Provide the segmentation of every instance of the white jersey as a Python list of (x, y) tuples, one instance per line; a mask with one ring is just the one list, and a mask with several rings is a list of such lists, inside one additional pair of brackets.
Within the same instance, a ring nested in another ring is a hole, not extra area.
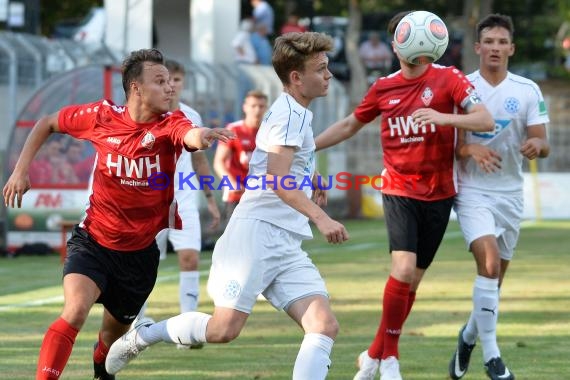
[[(289, 94), (282, 93), (272, 105), (264, 117), (256, 137), (256, 147), (249, 163), (249, 170), (246, 190), (234, 212), (231, 218), (246, 218), (262, 220), (270, 223), (299, 235), (306, 240), (312, 238), (312, 234), (307, 217), (291, 207), (278, 197), (262, 178), (267, 172), (268, 151), (271, 146), (285, 146), (296, 147), (289, 175), (295, 177), (296, 188), (304, 191), (307, 197), (311, 197), (312, 190), (309, 184), (315, 169), (315, 145), (311, 123), (313, 115), (311, 111), (301, 105)], [(291, 185), (285, 184), (286, 188)]]
[(498, 152), (502, 158), (501, 169), (493, 173), (485, 173), (478, 166), (474, 160), (470, 158), (464, 162), (460, 162), (458, 166), (458, 174), (459, 194), (469, 192), (497, 193), (502, 194), (517, 193), (522, 197), (523, 181), (522, 165), (523, 157), (519, 150), (527, 137), (527, 126), (549, 123), (549, 118), (543, 96), (537, 84), (526, 78), (508, 72), (506, 78), (498, 85), (494, 87), (483, 78), (478, 70), (466, 76), (475, 87), (477, 93), (495, 120), (495, 132), (466, 132), (466, 143), (476, 143), (484, 145)]
[[(179, 212), (184, 224), (184, 210), (196, 210), (198, 201), (197, 194), (199, 190), (191, 190), (188, 185), (184, 185), (183, 189), (180, 189), (179, 184), (179, 177), (181, 172), (185, 178), (195, 171), (192, 166), (191, 153), (185, 149), (182, 149), (182, 153), (177, 159), (174, 183), (175, 189), (174, 194), (178, 207)], [(184, 103), (180, 103), (180, 109), (190, 121), (194, 124), (201, 127), (203, 126), (202, 118), (196, 111)], [(194, 187), (194, 188), (199, 189), (197, 175), (190, 177), (190, 181)]]

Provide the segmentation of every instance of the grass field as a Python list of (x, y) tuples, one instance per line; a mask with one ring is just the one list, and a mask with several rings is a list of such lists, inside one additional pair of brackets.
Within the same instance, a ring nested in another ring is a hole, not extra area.
[[(570, 260), (570, 221), (529, 224), (523, 228), (519, 246), (503, 287), (498, 333), (502, 355), (518, 379), (570, 379)], [(369, 343), (376, 329), (380, 313), (380, 296), (390, 268), (385, 229), (382, 221), (350, 221), (346, 223), (352, 241), (342, 246), (328, 246), (319, 235), (305, 245), (327, 282), (333, 307), (342, 328), (333, 350), (329, 379), (351, 379), (355, 372), (355, 358)], [(228, 345), (208, 345), (202, 350), (178, 351), (173, 345), (159, 344), (146, 351), (116, 378), (125, 379), (289, 379), (302, 334), (293, 322), (264, 302), (258, 302), (241, 336)], [(458, 330), (469, 314), (474, 265), (471, 255), (466, 252), (458, 226), (452, 222), (436, 259), (420, 287), (414, 308), (404, 328), (400, 347), (402, 375), (406, 379), (446, 379), (448, 362), (454, 349)], [(33, 379), (37, 354), (45, 328), (58, 316), (62, 305), (61, 272), (58, 256), (48, 257), (20, 257), (13, 259), (0, 259), (0, 379)], [(160, 320), (178, 313), (178, 273), (174, 254), (161, 263), (158, 283), (150, 299), (148, 315)], [(102, 308), (96, 305), (77, 340), (62, 379), (92, 379), (91, 358), (92, 346), (96, 339)], [(205, 288), (211, 252), (202, 255), (202, 284), (201, 311), (211, 312), (213, 307)], [(485, 380), (480, 348), (476, 347), (467, 379)]]

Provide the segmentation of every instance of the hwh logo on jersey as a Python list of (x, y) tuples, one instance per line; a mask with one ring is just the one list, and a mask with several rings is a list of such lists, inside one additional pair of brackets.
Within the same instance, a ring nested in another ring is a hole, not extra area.
[(118, 154), (115, 159), (112, 153), (108, 153), (106, 165), (109, 169), (109, 173), (118, 177), (139, 178), (148, 178), (154, 173), (161, 172), (160, 165), (160, 156), (157, 154), (154, 158), (154, 162), (151, 161), (152, 157), (147, 156), (136, 159), (131, 159)]
[(390, 137), (405, 137), (417, 135), (422, 134), (427, 134), (428, 132), (435, 133), (436, 131), (436, 126), (432, 123), (423, 125), (419, 125), (414, 122), (411, 116), (404, 117), (400, 116), (395, 118), (388, 118), (387, 123), (390, 130)]

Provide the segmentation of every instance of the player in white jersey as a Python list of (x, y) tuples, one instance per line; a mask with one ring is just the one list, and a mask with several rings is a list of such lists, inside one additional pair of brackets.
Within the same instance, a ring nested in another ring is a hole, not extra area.
[(273, 56), (273, 66), (283, 84), (284, 92), (275, 102), (265, 116), (257, 135), (256, 148), (250, 162), (250, 176), (246, 190), (214, 250), (208, 288), (215, 305), (213, 316), (196, 312), (186, 313), (148, 326), (142, 325), (123, 337), (111, 347), (105, 364), (109, 373), (116, 373), (148, 346), (160, 342), (191, 344), (206, 342), (213, 343), (226, 343), (236, 338), (244, 326), (259, 294), (263, 294), (272, 305), (283, 310), (303, 329), (305, 334), (293, 369), (292, 378), (317, 380), (325, 378), (331, 363), (330, 355), (339, 325), (330, 307), (326, 287), (317, 269), (301, 247), (302, 240), (313, 237), (308, 223), (310, 219), (331, 244), (342, 243), (348, 239), (348, 234), (343, 225), (329, 217), (320, 207), (326, 200), (326, 194), (317, 186), (318, 182), (314, 175), (314, 153), (315, 147), (311, 125), (312, 113), (307, 108), (314, 98), (326, 95), (332, 75), (328, 69), (328, 59), (326, 52), (333, 48), (332, 38), (320, 33), (309, 32), (305, 33), (290, 33), (276, 38)]
[(459, 333), (458, 344), (449, 366), (449, 372), (452, 379), (461, 379), (467, 371), (471, 353), (478, 337), (481, 343), (487, 376), (492, 379), (515, 379), (513, 374), (502, 361), (496, 335), (500, 287), (518, 239), (523, 209), (523, 186), (522, 163), (525, 158), (530, 160), (548, 156), (550, 148), (546, 136), (546, 124), (549, 120), (541, 91), (533, 81), (511, 73), (507, 70), (509, 57), (514, 54), (513, 25), (510, 16), (491, 14), (478, 23), (475, 50), (480, 57), (480, 69), (468, 76), (480, 97), (495, 119), (496, 131), (489, 133), (464, 132), (459, 134), (456, 152), (459, 160), (458, 171), (459, 190), (454, 206), (468, 247), (475, 259), (477, 271), (473, 289), (473, 307), (469, 320)]
[[(162, 230), (156, 237), (157, 245), (160, 251), (161, 259), (166, 258), (167, 246), (167, 239), (171, 242), (174, 250), (177, 254), (180, 272), (179, 277), (179, 297), (180, 311), (183, 313), (197, 310), (199, 295), (199, 275), (198, 266), (201, 247), (201, 230), (200, 217), (198, 209), (198, 191), (202, 190), (206, 198), (211, 220), (210, 228), (213, 229), (217, 227), (220, 221), (220, 213), (211, 189), (207, 186), (200, 187), (197, 177), (202, 176), (212, 176), (206, 156), (203, 151), (189, 152), (184, 149), (177, 159), (175, 175), (171, 181), (174, 185), (174, 202), (172, 208), (176, 207), (182, 221), (182, 229), (180, 230), (170, 228)], [(171, 112), (179, 108), (196, 126), (203, 126), (202, 118), (197, 111), (180, 101), (181, 94), (184, 87), (185, 71), (183, 64), (173, 60), (166, 60), (165, 65), (169, 71), (173, 92), (171, 100)], [(136, 319), (140, 320), (145, 315), (146, 302)], [(189, 181), (192, 184), (180, 183), (181, 174), (185, 178), (190, 176)], [(178, 344), (177, 347), (181, 349), (190, 348), (191, 346)], [(195, 345), (191, 348), (198, 348), (202, 345)]]

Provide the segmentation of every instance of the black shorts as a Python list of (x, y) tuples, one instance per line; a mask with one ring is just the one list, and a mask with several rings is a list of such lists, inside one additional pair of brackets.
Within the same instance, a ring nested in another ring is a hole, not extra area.
[(382, 194), (385, 218), (388, 232), (390, 252), (395, 251), (407, 251), (416, 253), (417, 257), (416, 267), (422, 269), (427, 269), (433, 260), (447, 228), (454, 197), (433, 201), (424, 201), (406, 197)]
[(138, 251), (122, 252), (109, 249), (100, 245), (82, 228), (75, 226), (71, 237), (67, 243), (67, 256), (64, 263), (63, 274), (77, 273), (85, 275), (94, 281), (102, 292), (96, 302), (101, 304), (121, 323), (130, 324), (135, 318), (154, 287), (156, 281), (159, 262), (159, 251), (154, 241), (149, 247)]

